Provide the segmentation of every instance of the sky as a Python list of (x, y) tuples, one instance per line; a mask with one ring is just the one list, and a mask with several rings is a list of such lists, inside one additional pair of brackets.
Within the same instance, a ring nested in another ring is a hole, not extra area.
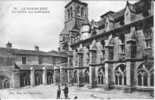
[[(17, 0), (19, 1), (14, 1), (8, 0), (10, 1), (0, 1), (0, 47), (5, 47), (5, 46), (7, 42), (11, 42), (13, 44), (13, 48), (26, 49), (33, 50), (35, 45), (39, 46), (40, 50), (46, 51), (57, 50), (59, 45), (59, 35), (62, 30), (64, 26), (64, 6), (70, 1), (66, 0), (50, 1), (49, 0), (45, 1), (23, 1)], [(110, 1), (104, 0), (94, 1), (96, 0), (84, 0), (84, 2), (88, 3), (88, 16), (89, 20), (99, 20), (101, 15), (102, 15), (108, 11), (116, 11), (120, 10), (124, 8), (126, 4), (125, 0), (114, 1), (114, 0)], [(43, 11), (39, 13), (33, 13), (38, 11)], [(131, 3), (132, 3), (136, 2), (132, 0)], [(30, 12), (26, 13), (22, 11)]]

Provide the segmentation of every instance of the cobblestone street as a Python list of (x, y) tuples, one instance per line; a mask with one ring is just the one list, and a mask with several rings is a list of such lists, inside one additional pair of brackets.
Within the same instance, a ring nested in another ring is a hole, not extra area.
[[(135, 99), (142, 99), (140, 100), (147, 99), (153, 99), (150, 95), (149, 93), (142, 92), (124, 93), (123, 94), (123, 90), (118, 90), (114, 89), (109, 91), (104, 91), (104, 89), (99, 88), (89, 89), (85, 87), (80, 88), (74, 87), (69, 87), (69, 98), (73, 99), (76, 95), (78, 98), (79, 99), (96, 99), (103, 100), (103, 99), (107, 100), (112, 99), (116, 99), (120, 100), (120, 98), (123, 99), (128, 99), (126, 98)], [(12, 99), (44, 99), (55, 99), (56, 97), (56, 93), (57, 87), (53, 85), (49, 85), (45, 86), (41, 85), (32, 88), (30, 87), (26, 87), (18, 89), (8, 89), (0, 90), (0, 94), (1, 100)], [(64, 97), (63, 92), (62, 91), (61, 96), (63, 99)]]

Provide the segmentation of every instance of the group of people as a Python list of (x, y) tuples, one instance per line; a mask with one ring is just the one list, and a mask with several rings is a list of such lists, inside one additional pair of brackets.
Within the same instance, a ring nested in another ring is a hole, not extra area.
[[(67, 85), (66, 83), (64, 89), (62, 89), (64, 92), (65, 99), (69, 98), (68, 97), (68, 94), (69, 90)], [(58, 85), (57, 94), (57, 99), (60, 99), (61, 95), (61, 87), (62, 86)]]

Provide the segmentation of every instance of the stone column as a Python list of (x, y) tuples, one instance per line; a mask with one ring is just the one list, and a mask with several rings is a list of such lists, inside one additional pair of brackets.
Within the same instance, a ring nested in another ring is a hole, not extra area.
[(95, 77), (96, 77), (95, 74), (95, 68), (94, 64), (97, 62), (93, 61), (97, 59), (94, 58), (93, 60), (94, 55), (96, 54), (96, 50), (89, 50), (90, 54), (90, 58), (89, 71), (89, 87), (92, 88), (96, 86), (96, 81), (97, 81)]
[(127, 53), (126, 60), (127, 58), (126, 67), (126, 78), (127, 82), (126, 80), (127, 84), (126, 92), (132, 92), (133, 86), (135, 84), (134, 80), (134, 76), (135, 64), (134, 59), (136, 56), (137, 55), (133, 53), (136, 53), (136, 41), (133, 39), (131, 39), (127, 41)]
[(30, 80), (31, 86), (34, 86), (35, 84), (35, 71), (33, 67), (32, 66), (30, 70), (31, 70), (30, 76)]
[(45, 85), (47, 85), (47, 68), (45, 67), (43, 67), (43, 77), (42, 75), (43, 79), (42, 81), (44, 82), (41, 82)]
[(56, 84), (56, 66), (54, 66), (54, 70), (53, 77), (53, 83)]
[(70, 83), (70, 70), (67, 70), (67, 82)]
[(80, 71), (81, 70), (77, 69), (77, 86), (80, 86), (80, 82), (79, 77)]
[[(70, 70), (67, 70), (67, 82), (70, 83)], [(69, 54), (68, 59), (68, 68), (72, 67), (71, 66), (71, 61), (70, 63), (71, 57)]]
[(113, 65), (111, 61), (113, 60), (113, 56), (112, 58), (113, 55), (111, 55), (110, 49), (113, 49), (113, 46), (111, 45), (107, 46), (105, 48), (105, 55), (106, 53), (105, 58), (105, 89), (110, 89), (113, 83), (112, 78), (113, 74), (112, 73), (112, 69)]
[(60, 84), (64, 84), (64, 78), (63, 80), (64, 77), (63, 68), (64, 67), (60, 66)]
[(78, 52), (78, 63), (77, 76), (78, 80), (77, 78), (78, 83), (77, 81), (78, 84), (77, 84), (79, 87), (81, 82), (80, 81), (80, 74), (79, 76), (80, 72), (80, 69), (79, 68), (83, 66), (83, 58), (82, 60), (83, 53), (82, 52)]
[(12, 88), (19, 88), (20, 86), (20, 74), (19, 70), (15, 69), (12, 71), (11, 87)]

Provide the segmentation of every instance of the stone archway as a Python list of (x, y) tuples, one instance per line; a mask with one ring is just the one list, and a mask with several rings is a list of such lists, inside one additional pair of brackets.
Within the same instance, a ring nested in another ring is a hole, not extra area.
[(97, 82), (99, 85), (103, 85), (105, 82), (105, 71), (104, 67), (101, 67), (99, 68), (97, 74), (98, 72), (98, 78)]
[(121, 64), (117, 66), (114, 71), (115, 78), (114, 83), (115, 81), (115, 85), (119, 86), (120, 85), (126, 85), (126, 65), (122, 64)]
[(87, 69), (85, 70), (84, 71), (84, 82), (88, 84), (89, 82), (89, 70)]
[(35, 73), (35, 85), (39, 85), (42, 84), (42, 74), (43, 74), (41, 70), (36, 70)]
[(25, 86), (30, 85), (30, 71), (26, 70), (22, 70), (24, 71), (20, 71), (20, 85), (21, 87)]
[(74, 71), (73, 83), (77, 83), (78, 81), (77, 70)]
[(52, 70), (48, 70), (47, 73), (47, 84), (52, 84), (53, 82), (53, 71)]
[(140, 65), (139, 66), (136, 71), (137, 73), (137, 85), (143, 87), (154, 86), (154, 71), (152, 67), (154, 66), (150, 65), (152, 66), (148, 65), (145, 65), (144, 63)]
[(154, 86), (154, 70), (151, 70), (150, 75), (150, 86)]
[(0, 76), (0, 89), (7, 88), (11, 87), (10, 86), (10, 79), (8, 77), (4, 76)]

